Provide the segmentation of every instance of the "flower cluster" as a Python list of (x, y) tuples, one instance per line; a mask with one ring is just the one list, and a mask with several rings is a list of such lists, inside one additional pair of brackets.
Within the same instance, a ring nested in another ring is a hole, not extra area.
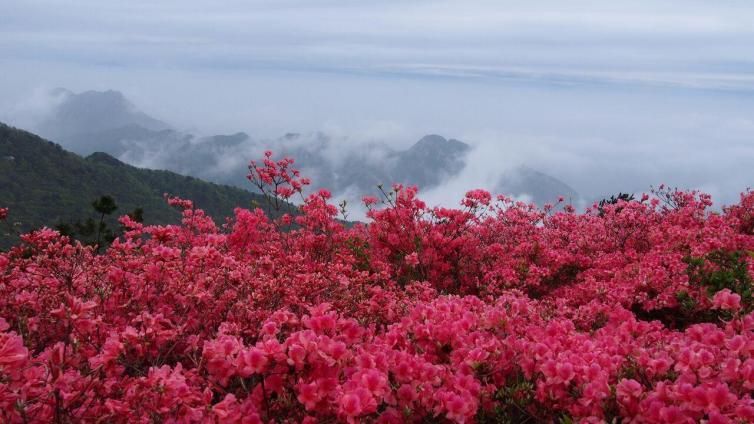
[(279, 208), (282, 201), (287, 200), (297, 193), (302, 194), (304, 186), (310, 185), (310, 180), (300, 176), (300, 172), (292, 167), (294, 160), (286, 157), (277, 161), (272, 160), (273, 153), (268, 150), (264, 152), (264, 158), (260, 164), (252, 160), (248, 166), (249, 170), (247, 178), (258, 190), (267, 195), (275, 201), (275, 205)]
[[(429, 207), (418, 198), (417, 188), (395, 185), (383, 201), (367, 196), (369, 223), (345, 226), (325, 189), (304, 198), (296, 212), (271, 221), (262, 210), (236, 209), (234, 217), (221, 227), (189, 201), (168, 197), (168, 202), (182, 212), (181, 225), (147, 226), (122, 216), (123, 234), (102, 255), (47, 228), (22, 236), (22, 244), (0, 254), (0, 422), (182, 422), (191, 423), (334, 422), (552, 422), (741, 423), (754, 421), (754, 299), (754, 193), (745, 192), (738, 204), (712, 212), (709, 195), (663, 189), (657, 196), (605, 204), (577, 213), (567, 205), (542, 209), (480, 190), (469, 191), (457, 209)], [(310, 182), (291, 169), (292, 160), (273, 161), (268, 152), (261, 166), (251, 163), (249, 179), (281, 202)]]

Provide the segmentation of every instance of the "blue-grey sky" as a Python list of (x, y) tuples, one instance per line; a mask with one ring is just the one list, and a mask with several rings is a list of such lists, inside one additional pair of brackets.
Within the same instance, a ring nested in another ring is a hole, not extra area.
[(144, 111), (184, 129), (206, 133), (244, 131), (266, 137), (290, 131), (328, 131), (352, 142), (383, 140), (397, 145), (410, 143), (424, 133), (438, 133), (476, 144), (475, 166), (458, 185), (475, 185), (511, 162), (524, 162), (560, 177), (581, 192), (597, 194), (640, 189), (663, 182), (704, 189), (729, 202), (754, 181), (754, 5), (752, 1), (601, 1), (317, 0), (254, 0), (68, 1), (2, 0), (0, 7), (0, 119), (23, 125), (46, 106), (44, 92), (59, 85), (76, 91), (109, 88), (120, 90)]

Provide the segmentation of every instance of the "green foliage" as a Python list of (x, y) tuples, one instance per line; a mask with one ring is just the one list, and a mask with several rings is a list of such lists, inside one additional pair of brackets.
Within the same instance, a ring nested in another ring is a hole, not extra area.
[(138, 207), (131, 212), (127, 214), (132, 220), (136, 222), (143, 223), (144, 221), (144, 211), (142, 208)]
[(633, 194), (619, 192), (618, 195), (611, 195), (610, 198), (601, 199), (598, 205), (598, 210), (599, 216), (604, 216), (605, 210), (604, 212), (604, 207), (608, 205), (613, 205), (617, 204), (621, 201), (628, 202), (635, 200), (635, 198)]
[(354, 268), (360, 271), (366, 271), (370, 270), (370, 258), (369, 254), (370, 248), (369, 243), (365, 240), (354, 238), (349, 238), (345, 240), (346, 246), (350, 249), (352, 254), (356, 260), (354, 264), (353, 263)]
[[(687, 264), (686, 272), (688, 276), (690, 286), (701, 289), (708, 298), (712, 298), (716, 293), (726, 288), (741, 296), (741, 303), (745, 311), (753, 310), (752, 293), (752, 280), (748, 272), (747, 259), (752, 253), (739, 250), (733, 251), (715, 250), (701, 257), (689, 256), (683, 259)], [(669, 308), (663, 308), (650, 311), (645, 311), (637, 305), (631, 308), (637, 318), (648, 321), (659, 320), (667, 327), (681, 329), (693, 324), (705, 322), (718, 322), (722, 319), (730, 319), (730, 312), (721, 310), (705, 308), (699, 309), (699, 300), (686, 291), (680, 291), (675, 295), (679, 307)]]
[[(136, 216), (141, 216), (146, 225), (178, 223), (181, 215), (164, 201), (164, 193), (194, 200), (195, 204), (222, 224), (224, 217), (232, 216), (234, 207), (251, 207), (254, 201), (262, 203), (261, 195), (236, 188), (214, 184), (166, 171), (140, 169), (127, 165), (104, 153), (99, 153), (83, 158), (35, 135), (0, 123), (0, 206), (9, 208), (8, 224), (13, 230), (0, 232), (0, 250), (17, 242), (17, 235), (46, 225), (53, 226), (57, 223), (69, 223), (65, 231), (90, 231), (92, 224), (84, 220), (80, 229), (71, 224), (91, 214), (92, 199), (100, 199), (105, 195), (117, 200), (120, 210), (129, 211), (142, 210)], [(117, 214), (114, 210), (104, 216), (104, 222), (111, 228), (117, 228)], [(106, 202), (97, 205), (101, 213), (110, 207)], [(96, 218), (92, 218), (95, 233), (98, 225)]]
[(538, 416), (538, 406), (535, 401), (534, 396), (535, 388), (534, 383), (524, 377), (520, 372), (510, 377), (506, 384), (494, 393), (493, 397), (496, 405), (493, 409), (488, 411), (481, 409), (476, 418), (478, 423), (507, 423), (540, 422), (542, 418)]
[(117, 208), (115, 201), (111, 195), (105, 195), (92, 202), (92, 206), (94, 210), (103, 215), (109, 215), (114, 212)]
[(676, 294), (676, 298), (681, 307), (681, 309), (684, 313), (689, 314), (693, 312), (698, 303), (694, 298), (689, 295), (687, 291), (681, 291)]
[[(93, 211), (98, 215), (96, 219), (88, 216), (84, 221), (78, 220), (72, 223), (59, 223), (55, 227), (60, 233), (67, 236), (72, 240), (77, 240), (84, 244), (94, 246), (98, 251), (103, 249), (118, 237), (123, 229), (115, 230), (110, 226), (105, 218), (110, 215), (118, 209), (115, 199), (112, 196), (106, 195), (95, 200), (92, 204)], [(137, 208), (127, 215), (137, 222), (143, 222), (143, 208)]]
[[(741, 296), (741, 303), (745, 311), (751, 311), (754, 307), (752, 296), (752, 280), (748, 272), (747, 258), (753, 253), (740, 250), (731, 251), (721, 250), (715, 250), (701, 257), (689, 256), (683, 259), (687, 266), (686, 272), (689, 279), (689, 285), (694, 288), (701, 289), (704, 295), (711, 299), (716, 293), (726, 288)], [(679, 291), (676, 295), (678, 307), (669, 307), (646, 311), (638, 304), (634, 304), (631, 309), (638, 318), (645, 321), (660, 320), (667, 328), (683, 329), (693, 324), (705, 322), (717, 322), (731, 317), (728, 311), (699, 307), (699, 299), (686, 291)]]
[(752, 253), (740, 250), (733, 251), (715, 250), (702, 257), (689, 257), (685, 259), (688, 264), (687, 272), (689, 276), (690, 284), (705, 288), (709, 297), (726, 288), (741, 296), (741, 302), (745, 309), (749, 310), (752, 305), (752, 280), (749, 274), (747, 261)]
[(574, 263), (567, 264), (562, 265), (550, 275), (543, 278), (539, 286), (530, 288), (527, 292), (531, 298), (537, 299), (541, 298), (556, 288), (572, 284), (576, 281), (582, 269), (578, 264)]

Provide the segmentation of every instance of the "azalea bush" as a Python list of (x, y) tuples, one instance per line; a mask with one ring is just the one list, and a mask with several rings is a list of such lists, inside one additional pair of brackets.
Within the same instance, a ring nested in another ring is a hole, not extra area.
[(547, 205), (542, 209), (479, 190), (469, 191), (456, 209), (429, 207), (417, 197), (417, 188), (396, 185), (381, 198), (366, 197), (367, 223), (345, 226), (325, 189), (305, 196), (308, 181), (292, 169), (292, 159), (274, 160), (269, 152), (261, 163), (251, 163), (249, 179), (279, 206), (296, 195), (303, 199), (298, 211), (271, 221), (262, 210), (237, 209), (233, 218), (218, 224), (185, 199), (166, 199), (183, 213), (181, 225), (145, 226), (126, 215), (120, 219), (126, 231), (101, 254), (48, 228), (22, 236), (23, 243), (0, 255), (0, 421), (9, 423), (74, 422), (256, 423), (261, 422), (574, 422), (741, 423), (754, 421), (754, 319), (752, 297), (754, 267), (754, 193), (744, 192), (738, 204), (714, 211), (709, 195), (660, 188), (656, 195), (603, 203), (578, 214), (570, 205)]

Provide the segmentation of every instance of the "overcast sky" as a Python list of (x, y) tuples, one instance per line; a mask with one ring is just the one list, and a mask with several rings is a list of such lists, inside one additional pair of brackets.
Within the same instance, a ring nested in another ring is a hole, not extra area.
[(459, 185), (472, 185), (509, 162), (523, 162), (559, 177), (585, 194), (644, 189), (662, 182), (707, 190), (727, 202), (754, 181), (754, 1), (541, 1), (343, 0), (199, 1), (195, 0), (65, 1), (0, 0), (0, 119), (20, 124), (44, 104), (40, 94), (59, 85), (73, 90), (118, 89), (146, 112), (186, 130), (208, 133), (244, 131), (262, 136), (321, 130), (345, 136), (353, 142), (381, 140), (404, 146), (429, 132), (459, 138), (478, 147), (473, 157), (477, 164)]

